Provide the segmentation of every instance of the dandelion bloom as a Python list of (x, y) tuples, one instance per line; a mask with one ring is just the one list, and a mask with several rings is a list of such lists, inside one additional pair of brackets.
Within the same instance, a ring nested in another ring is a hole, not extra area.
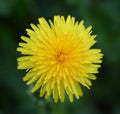
[(32, 93), (39, 89), (40, 91), (40, 97), (45, 97), (45, 99), (48, 99), (51, 95), (56, 103), (59, 99), (62, 102), (64, 102), (65, 96), (65, 94), (67, 94), (69, 98), (70, 102), (73, 102), (73, 97), (75, 96), (78, 100), (83, 94), (80, 85), (80, 84), (87, 87), (89, 89), (92, 84), (90, 80), (95, 80), (96, 78), (95, 73), (98, 73), (98, 68), (100, 67), (99, 63), (103, 62), (102, 61), (101, 59), (103, 55), (100, 49), (91, 49), (92, 46), (96, 43), (95, 39), (96, 35), (91, 35), (92, 31), (91, 30), (92, 27), (85, 28), (83, 20), (79, 22), (75, 22), (75, 18), (70, 16), (68, 16), (66, 20), (63, 16), (54, 16), (53, 23), (50, 19), (48, 24), (44, 18), (39, 18), (39, 23), (36, 27), (34, 24), (31, 24), (32, 30), (30, 29), (26, 29), (28, 37), (24, 36), (20, 37), (24, 42), (19, 43), (19, 47), (16, 49), (24, 56), (17, 58), (18, 64), (18, 69), (26, 69), (26, 74), (23, 78), (24, 82), (25, 80), (27, 84), (28, 85), (33, 83), (34, 86), (31, 90)]

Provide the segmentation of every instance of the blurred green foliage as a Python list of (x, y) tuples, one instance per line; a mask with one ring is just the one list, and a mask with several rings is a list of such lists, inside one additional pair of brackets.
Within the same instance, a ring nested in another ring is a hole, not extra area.
[[(120, 81), (120, 49), (120, 0), (105, 0), (107, 1), (96, 0), (46, 0), (0, 0), (0, 60), (0, 114), (60, 114), (120, 114), (120, 91), (119, 87)], [(75, 100), (74, 103), (69, 103), (68, 99), (63, 103), (54, 103), (51, 99), (47, 100), (47, 101), (41, 98), (38, 98), (38, 94), (30, 94), (30, 87), (26, 86), (22, 79), (22, 78), (25, 73), (16, 69), (17, 64), (15, 59), (20, 55), (16, 51), (18, 44), (21, 35), (26, 35), (25, 29), (30, 27), (30, 23), (38, 23), (37, 19), (40, 17), (44, 17), (51, 20), (54, 15), (63, 15), (65, 16), (70, 15), (75, 16), (78, 21), (84, 18), (86, 27), (92, 24), (93, 28), (93, 33), (97, 35), (97, 42), (96, 47), (102, 48), (104, 56), (102, 67), (99, 74), (97, 74), (97, 80), (93, 81), (93, 85), (90, 91), (83, 87), (84, 92), (84, 96), (79, 100)]]

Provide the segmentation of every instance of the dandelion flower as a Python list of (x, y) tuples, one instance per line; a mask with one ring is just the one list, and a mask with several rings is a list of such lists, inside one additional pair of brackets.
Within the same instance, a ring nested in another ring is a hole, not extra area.
[(91, 49), (92, 46), (96, 43), (95, 39), (96, 35), (91, 35), (92, 31), (91, 32), (92, 27), (85, 28), (83, 20), (79, 22), (76, 22), (74, 17), (68, 16), (66, 19), (62, 16), (54, 16), (53, 22), (49, 19), (49, 23), (43, 18), (39, 18), (39, 23), (36, 27), (34, 24), (31, 24), (32, 30), (30, 29), (26, 29), (27, 33), (28, 36), (21, 36), (21, 38), (24, 42), (19, 43), (19, 47), (16, 49), (24, 56), (17, 58), (18, 64), (18, 69), (26, 69), (26, 74), (23, 78), (27, 85), (33, 84), (33, 88), (31, 90), (32, 93), (38, 90), (40, 91), (40, 97), (45, 97), (45, 99), (49, 99), (48, 98), (53, 96), (54, 102), (58, 102), (59, 99), (63, 103), (65, 99), (65, 94), (67, 94), (69, 98), (70, 102), (73, 102), (74, 96), (78, 99), (83, 95), (81, 87), (81, 84), (89, 89), (92, 84), (91, 81), (96, 79), (95, 73), (98, 73), (98, 68), (99, 68), (102, 61), (101, 59), (103, 55), (101, 52), (101, 49)]

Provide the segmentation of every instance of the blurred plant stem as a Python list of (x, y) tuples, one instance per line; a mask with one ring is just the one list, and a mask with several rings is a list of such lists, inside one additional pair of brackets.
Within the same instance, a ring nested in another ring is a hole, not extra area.
[(52, 109), (52, 114), (66, 114), (65, 111), (64, 103), (52, 103), (51, 107)]
[(66, 103), (59, 103), (61, 102), (55, 103), (50, 99), (46, 100), (42, 99), (44, 100), (38, 98), (36, 99), (35, 97), (34, 105), (36, 105), (37, 112), (40, 114), (67, 114), (65, 113), (65, 109), (64, 104)]

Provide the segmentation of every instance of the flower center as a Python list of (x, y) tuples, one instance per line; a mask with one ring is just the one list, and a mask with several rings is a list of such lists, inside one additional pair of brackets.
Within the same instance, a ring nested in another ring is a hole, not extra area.
[(66, 57), (65, 58), (66, 54), (61, 50), (59, 51), (58, 51), (55, 57), (56, 61), (59, 63), (63, 63), (64, 62)]

